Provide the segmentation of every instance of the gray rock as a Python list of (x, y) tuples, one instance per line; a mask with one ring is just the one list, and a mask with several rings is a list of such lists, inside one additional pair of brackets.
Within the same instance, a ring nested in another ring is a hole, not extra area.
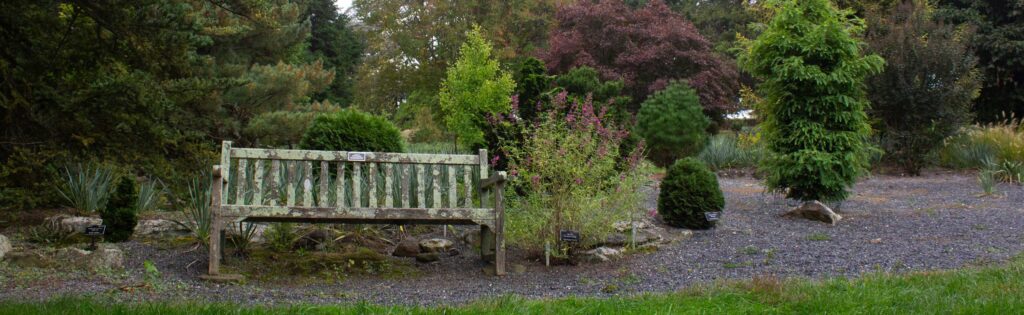
[(790, 210), (784, 214), (786, 216), (797, 217), (824, 222), (834, 225), (843, 218), (827, 206), (817, 201), (808, 201), (810, 202), (805, 202), (801, 205)]
[(5, 256), (8, 252), (11, 252), (13, 248), (10, 242), (7, 237), (1, 234), (0, 235), (0, 260), (3, 260)]
[(440, 257), (438, 253), (434, 252), (429, 252), (425, 253), (421, 253), (415, 256), (417, 262), (426, 263), (437, 261), (441, 258)]
[(429, 239), (423, 240), (419, 242), (419, 247), (422, 252), (435, 253), (441, 252), (445, 252), (451, 249), (454, 244), (450, 240), (439, 238)]
[(626, 232), (630, 231), (630, 224), (636, 227), (637, 230), (647, 229), (653, 226), (651, 223), (643, 220), (634, 221), (633, 222), (627, 221), (621, 221), (613, 223), (612, 227), (619, 232)]
[(124, 269), (125, 256), (122, 250), (112, 245), (104, 244), (90, 254), (89, 261), (90, 267), (94, 270), (119, 270)]
[(84, 233), (86, 227), (94, 225), (98, 225), (102, 224), (102, 219), (95, 217), (89, 217), (73, 216), (62, 214), (49, 217), (45, 220), (48, 222), (55, 222), (69, 231), (79, 233)]
[(183, 227), (175, 222), (170, 220), (160, 219), (153, 219), (149, 220), (140, 220), (135, 228), (134, 235), (137, 236), (150, 236), (154, 237), (169, 236), (182, 236), (187, 235), (191, 232), (187, 228)]
[(404, 257), (416, 257), (420, 253), (420, 249), (416, 239), (411, 238), (407, 238), (399, 242), (394, 250), (392, 254), (393, 256)]
[(57, 264), (53, 257), (46, 255), (39, 251), (16, 251), (6, 254), (6, 260), (12, 265), (27, 268), (51, 268), (57, 266)]
[(584, 252), (583, 255), (583, 260), (593, 262), (606, 262), (621, 256), (621, 251), (608, 247), (603, 246)]

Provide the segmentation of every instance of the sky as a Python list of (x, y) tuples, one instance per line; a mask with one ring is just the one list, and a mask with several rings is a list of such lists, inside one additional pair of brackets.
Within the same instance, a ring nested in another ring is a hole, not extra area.
[(344, 12), (349, 8), (351, 7), (352, 1), (353, 0), (335, 0), (335, 3), (339, 10), (339, 11)]

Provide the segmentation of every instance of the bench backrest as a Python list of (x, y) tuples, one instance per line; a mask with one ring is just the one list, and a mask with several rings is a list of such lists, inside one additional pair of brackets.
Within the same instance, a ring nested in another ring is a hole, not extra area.
[(486, 207), (479, 204), (479, 182), (488, 176), (487, 151), (481, 149), (478, 155), (422, 154), (237, 148), (233, 148), (230, 141), (224, 141), (219, 169), (224, 183), (219, 204), (223, 207), (244, 206), (327, 208), (464, 209)]

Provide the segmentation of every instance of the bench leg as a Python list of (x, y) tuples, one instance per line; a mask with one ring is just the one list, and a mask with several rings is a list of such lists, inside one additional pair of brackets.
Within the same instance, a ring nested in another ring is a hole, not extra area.
[(506, 254), (503, 229), (501, 229), (499, 224), (494, 234), (495, 236), (495, 275), (501, 276), (506, 275), (505, 265), (506, 261)]
[(221, 218), (213, 217), (211, 223), (208, 237), (209, 246), (208, 244), (209, 254), (209, 266), (208, 275), (220, 275), (220, 266), (222, 250), (221, 234)]
[(480, 225), (480, 252), (481, 258), (485, 261), (492, 261), (494, 254), (494, 234), (491, 230), (489, 226), (485, 225)]

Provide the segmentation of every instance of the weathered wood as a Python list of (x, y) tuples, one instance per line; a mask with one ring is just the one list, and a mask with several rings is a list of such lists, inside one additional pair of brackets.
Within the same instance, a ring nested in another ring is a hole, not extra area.
[(432, 191), (432, 195), (431, 208), (440, 208), (441, 205), (440, 172), (441, 165), (427, 165), (431, 170), (432, 178), (431, 185)]
[(495, 175), (501, 177), (494, 190), (495, 198), (494, 208), (496, 217), (495, 222), (495, 275), (502, 276), (506, 274), (505, 266), (506, 260), (506, 254), (504, 236), (504, 190), (506, 173), (503, 171), (498, 173)]
[(481, 180), (480, 185), (481, 189), (487, 189), (495, 185), (506, 181), (507, 177), (503, 171), (502, 171), (495, 174), (488, 178)]
[(234, 205), (228, 205), (223, 207), (224, 216), (272, 219), (307, 218), (311, 219), (318, 218), (343, 219), (379, 219), (398, 220), (402, 219), (419, 220), (466, 220), (493, 225), (495, 217), (493, 208), (432, 208), (428, 209), (414, 208), (384, 208), (352, 207), (341, 209), (333, 207), (303, 207), (299, 206), (287, 207), (278, 206)]
[[(480, 150), (478, 155), (450, 155), (349, 152), (232, 148), (230, 142), (224, 141), (222, 148), (221, 165), (214, 169), (220, 184), (212, 190), (213, 221), (210, 228), (210, 276), (219, 274), (224, 245), (222, 237), (226, 223), (244, 221), (347, 223), (427, 224), (481, 224), (482, 257), (495, 262), (495, 274), (505, 275), (504, 210), (503, 190), (506, 178), (504, 172), (490, 174), (486, 150)], [(265, 168), (264, 160), (270, 160), (270, 180), (264, 184)], [(313, 163), (319, 163), (319, 181), (314, 179)], [(335, 200), (330, 201), (330, 180), (335, 184)], [(285, 185), (287, 201), (281, 202), (281, 185)], [(474, 189), (479, 195), (479, 208), (474, 206)], [(336, 177), (331, 178), (332, 163), (337, 165)], [(465, 195), (459, 196), (459, 181), (463, 184)], [(236, 202), (228, 202), (227, 196), (233, 196)], [(237, 176), (234, 182), (227, 181), (232, 175)], [(237, 189), (230, 194), (226, 193), (232, 186)], [(365, 204), (362, 195), (365, 188), (367, 195)], [(393, 200), (396, 193), (401, 197), (399, 201)], [(383, 163), (378, 171), (377, 163)]]
[(208, 246), (209, 252), (208, 273), (211, 275), (218, 275), (220, 272), (220, 243), (213, 235), (219, 235), (219, 219), (221, 211), (222, 199), (222, 190), (225, 181), (221, 175), (222, 171), (219, 165), (213, 167), (213, 172), (214, 176), (211, 183), (211, 216), (212, 222), (209, 233), (210, 237)]
[(263, 205), (263, 172), (264, 174), (263, 160), (255, 160), (254, 163), (254, 172), (253, 177), (254, 181), (253, 198), (252, 203), (258, 205)]
[(280, 202), (280, 160), (271, 160), (271, 177), (269, 185), (269, 192), (271, 196), (269, 204), (276, 207)]
[(464, 184), (464, 207), (472, 207), (473, 203), (472, 202), (473, 190), (474, 190), (471, 177), (472, 175), (472, 170), (470, 166), (464, 166), (464, 172), (463, 176)]
[[(223, 176), (224, 183), (230, 183), (231, 165), (231, 155), (230, 155), (232, 143), (231, 141), (223, 141), (222, 144), (221, 160), (220, 165), (220, 171)], [(221, 192), (221, 203), (227, 203), (229, 194), (228, 187), (224, 187), (224, 188)]]
[(456, 186), (457, 182), (457, 177), (456, 170), (455, 166), (448, 166), (447, 169), (448, 191), (448, 207), (458, 207), (457, 190)]
[(327, 161), (321, 161), (320, 166), (319, 190), (317, 204), (321, 207), (328, 207), (329, 205), (328, 195), (329, 191), (329, 184), (330, 180), (329, 171), (329, 165)]
[(409, 208), (411, 207), (411, 197), (410, 188), (412, 179), (410, 175), (410, 171), (411, 165), (403, 164), (397, 164), (400, 168), (400, 173), (401, 178), (399, 179), (401, 184), (401, 203), (402, 207)]
[(377, 167), (376, 163), (369, 163), (368, 172), (368, 207), (377, 207)]
[(352, 184), (352, 207), (362, 207), (361, 198), (361, 163), (355, 162), (351, 164), (353, 164)]
[(229, 156), (236, 158), (280, 160), (295, 160), (304, 161), (308, 160), (339, 161), (350, 161), (349, 154), (360, 154), (364, 159), (351, 161), (366, 162), (395, 163), (430, 164), (457, 165), (475, 165), (480, 162), (478, 156), (474, 155), (424, 154), (396, 153), (362, 152), (330, 151), (295, 150), (272, 149), (232, 148)]
[(303, 190), (303, 205), (307, 207), (312, 206), (312, 193), (313, 188), (312, 177), (312, 162), (307, 160), (304, 164), (304, 169), (305, 177), (302, 182)]
[(237, 195), (234, 204), (238, 204), (243, 205), (247, 204), (245, 200), (246, 184), (247, 180), (246, 176), (247, 168), (247, 160), (243, 159), (238, 159), (238, 177), (236, 180), (236, 191)]
[(336, 191), (336, 206), (340, 208), (347, 207), (345, 200), (345, 186), (346, 181), (345, 176), (345, 162), (338, 162), (337, 165)]
[(394, 206), (393, 199), (393, 190), (392, 183), (394, 174), (391, 162), (384, 165), (384, 174), (385, 185), (384, 189), (385, 193), (385, 208), (391, 208)]
[(290, 161), (285, 163), (287, 164), (287, 171), (285, 183), (286, 187), (287, 195), (286, 206), (294, 206), (296, 203), (296, 187), (298, 179), (297, 180), (296, 163), (299, 162)]
[(425, 183), (424, 166), (419, 164), (415, 165), (417, 174), (417, 204), (418, 208), (426, 208), (425, 195)]

